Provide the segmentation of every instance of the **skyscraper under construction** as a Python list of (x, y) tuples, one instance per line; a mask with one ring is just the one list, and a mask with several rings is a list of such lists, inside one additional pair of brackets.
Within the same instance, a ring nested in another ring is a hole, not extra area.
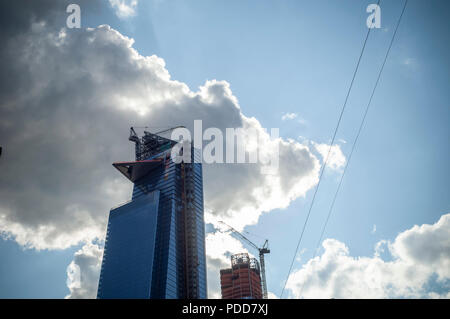
[(203, 209), (202, 167), (200, 161), (194, 163), (194, 157), (198, 156), (195, 149), (191, 148), (191, 163), (174, 163), (171, 159), (171, 151), (176, 142), (156, 134), (144, 131), (144, 135), (140, 138), (132, 127), (129, 140), (135, 142), (135, 152), (136, 160), (132, 162), (117, 162), (112, 165), (134, 184), (131, 201), (110, 211), (97, 298), (207, 298), (205, 247), (205, 235)]
[(262, 299), (263, 297), (261, 284), (260, 269), (258, 261), (254, 258), (250, 258), (247, 253), (243, 253), (239, 254), (231, 255), (231, 268), (220, 270), (220, 275), (222, 299)]

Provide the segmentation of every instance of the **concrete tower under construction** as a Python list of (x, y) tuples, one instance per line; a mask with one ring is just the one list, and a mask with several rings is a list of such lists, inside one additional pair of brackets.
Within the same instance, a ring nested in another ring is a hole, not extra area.
[(174, 163), (171, 159), (171, 151), (176, 142), (156, 134), (144, 131), (144, 135), (140, 138), (132, 128), (129, 140), (135, 143), (135, 161), (113, 163), (113, 166), (134, 184), (131, 201), (115, 208), (110, 211), (97, 298), (137, 298), (178, 299), (183, 298), (196, 299), (207, 298), (205, 243), (205, 228), (204, 223), (202, 169), (201, 162), (194, 160), (199, 154), (191, 147), (191, 163)]
[(239, 254), (231, 255), (231, 268), (220, 270), (220, 275), (222, 299), (263, 299), (260, 272), (260, 268), (257, 259), (248, 257), (250, 256), (246, 253)]

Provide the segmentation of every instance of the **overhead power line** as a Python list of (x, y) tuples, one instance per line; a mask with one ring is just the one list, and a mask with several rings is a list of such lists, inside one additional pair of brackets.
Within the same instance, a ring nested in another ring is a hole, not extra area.
[[(366, 119), (372, 101), (377, 88), (388, 57), (390, 52), (398, 30), (400, 24), (406, 8), (408, 1), (409, 0), (405, 0), (401, 13), (398, 20), (392, 37), (387, 51), (386, 52), (385, 56), (370, 97), (368, 102), (356, 136), (352, 146), (352, 148), (342, 174), (331, 205), (324, 225), (322, 229), (320, 237), (315, 249), (313, 258), (315, 258), (317, 254), (318, 249), (322, 240), (325, 230), (334, 207), (335, 202), (340, 189), (342, 184), (342, 182), (355, 149), (360, 135)], [(284, 287), (286, 287), (287, 282), (289, 278), (289, 274)], [(332, 142), (329, 149), (333, 146)], [(300, 292), (303, 288), (303, 285), (300, 289)], [(367, 41), (368, 34), (366, 38)]]
[[(350, 162), (366, 119), (369, 110), (376, 90), (377, 88), (388, 57), (398, 30), (399, 26), (407, 5), (408, 0), (405, 0), (404, 4), (391, 40), (387, 51), (385, 55), (384, 60), (380, 69), (374, 86), (359, 127), (357, 134), (353, 143), (352, 148), (342, 174), (337, 188), (335, 193), (324, 225), (322, 229), (320, 237), (316, 245), (314, 252), (313, 259), (316, 257), (317, 253), (331, 215), (334, 207), (335, 202), (339, 192), (346, 172)], [(299, 289), (302, 290), (303, 286)]]
[[(290, 275), (291, 274), (293, 265), (301, 242), (314, 204), (317, 192), (320, 186), (324, 171), (328, 161), (331, 151), (333, 145), (342, 119), (343, 114), (345, 110), (356, 76), (367, 42), (369, 36), (372, 29), (368, 27), (368, 30), (353, 74), (351, 82), (347, 92), (346, 97), (339, 116), (337, 124), (335, 128), (329, 148), (319, 176), (319, 180), (314, 192), (312, 200), (304, 223), (302, 228), (298, 242), (294, 253), (284, 285), (281, 293), (279, 298), (282, 298), (284, 292)], [(377, 4), (378, 6), (381, 0), (378, 0)]]

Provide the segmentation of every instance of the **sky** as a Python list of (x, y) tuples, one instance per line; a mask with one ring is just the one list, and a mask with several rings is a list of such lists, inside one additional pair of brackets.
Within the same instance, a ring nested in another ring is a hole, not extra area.
[[(268, 238), (271, 251), (266, 262), (268, 289), (272, 298), (280, 297), (328, 148), (367, 32), (367, 6), (374, 1), (353, 0), (301, 1), (127, 1), (119, 0), (77, 1), (81, 9), (81, 29), (66, 28), (66, 8), (70, 1), (1, 1), (0, 36), (4, 44), (0, 50), (0, 144), (3, 148), (0, 178), (0, 298), (95, 298), (108, 209), (130, 199), (131, 187), (112, 167), (111, 162), (133, 158), (133, 145), (127, 141), (129, 126), (192, 126), (194, 119), (202, 119), (205, 127), (255, 127), (267, 140), (267, 153), (275, 147), (261, 128), (279, 128), (280, 169), (276, 176), (261, 175), (259, 166), (203, 165), (207, 231), (208, 297), (220, 298), (219, 270), (228, 266), (230, 253), (255, 252), (222, 230), (218, 220), (223, 219), (260, 245)], [(381, 29), (372, 29), (328, 162), (283, 298), (450, 298), (449, 111), (449, 60), (450, 4), (446, 1), (409, 0), (366, 120), (316, 257), (314, 252), (333, 197), (403, 5), (403, 1), (381, 1)], [(76, 264), (82, 271), (82, 287), (75, 287), (69, 273)]]

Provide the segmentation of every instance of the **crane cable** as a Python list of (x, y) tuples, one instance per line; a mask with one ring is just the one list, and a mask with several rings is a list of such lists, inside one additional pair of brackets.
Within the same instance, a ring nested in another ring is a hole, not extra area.
[[(338, 121), (333, 134), (329, 149), (319, 176), (319, 180), (314, 192), (312, 200), (304, 223), (302, 229), (290, 266), (280, 297), (281, 299), (284, 292), (290, 275), (292, 271), (293, 265), (301, 242), (304, 234), (305, 229), (309, 219), (310, 215), (316, 196), (318, 190), (320, 185), (325, 168), (328, 162), (329, 156), (337, 134), (342, 118), (344, 112), (348, 101), (349, 96), (353, 86), (356, 76), (367, 42), (369, 36), (372, 29), (368, 27), (368, 30), (355, 68), (350, 85), (347, 92), (346, 97), (339, 116)], [(381, 0), (378, 0), (377, 4), (378, 6)]]
[[(353, 143), (352, 148), (342, 174), (328, 213), (324, 226), (323, 226), (319, 240), (314, 251), (314, 255), (312, 259), (316, 257), (317, 253), (330, 217), (332, 213), (337, 196), (341, 187), (342, 183), (344, 177), (351, 159), (361, 132), (365, 122), (374, 95), (377, 88), (389, 54), (396, 35), (398, 29), (403, 15), (405, 11), (408, 0), (405, 0), (403, 8), (399, 18), (394, 32), (389, 46), (385, 56), (376, 81), (371, 94), (358, 130), (357, 134)], [(303, 284), (300, 288), (299, 293), (303, 288)]]

